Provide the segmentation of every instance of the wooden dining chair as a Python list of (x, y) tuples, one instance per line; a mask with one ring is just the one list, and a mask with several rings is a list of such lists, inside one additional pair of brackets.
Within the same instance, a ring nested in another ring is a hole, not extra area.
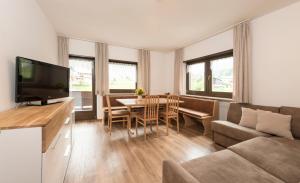
[(152, 132), (152, 122), (155, 121), (156, 125), (156, 133), (158, 136), (158, 129), (159, 111), (159, 96), (146, 96), (144, 100), (144, 110), (142, 114), (136, 116), (136, 134), (138, 134), (138, 124), (142, 124), (144, 127), (144, 138), (146, 141), (147, 137), (147, 132), (146, 127), (147, 129), (147, 124), (150, 124), (150, 128)]
[(108, 110), (108, 129), (110, 136), (111, 134), (112, 128), (112, 124), (116, 122), (123, 122), (123, 127), (125, 127), (125, 123), (127, 122), (127, 129), (130, 122), (130, 112), (127, 110), (119, 110), (121, 109), (116, 110), (112, 110), (110, 100), (110, 98), (107, 94), (106, 98)]
[(177, 125), (177, 133), (179, 133), (179, 100), (179, 96), (175, 95), (168, 95), (167, 98), (166, 111), (164, 112), (162, 112), (162, 116), (164, 120), (163, 120), (166, 124), (166, 132), (168, 136), (169, 123), (171, 119), (174, 119), (176, 121)]

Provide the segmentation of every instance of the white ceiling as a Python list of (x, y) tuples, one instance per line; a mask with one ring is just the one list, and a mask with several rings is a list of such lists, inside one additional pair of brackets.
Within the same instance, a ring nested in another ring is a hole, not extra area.
[(102, 42), (106, 42), (110, 44), (127, 47), (166, 51), (186, 46), (201, 40), (214, 33), (243, 20), (259, 16), (297, 1), (298, 0), (37, 0), (42, 9), (50, 20), (58, 33), (70, 37)]

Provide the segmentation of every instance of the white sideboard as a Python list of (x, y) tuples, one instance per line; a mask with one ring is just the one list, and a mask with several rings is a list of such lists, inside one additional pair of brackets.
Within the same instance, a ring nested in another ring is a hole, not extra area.
[[(72, 150), (72, 139), (74, 119), (73, 103), (71, 99), (70, 99), (62, 103), (56, 104), (51, 104), (51, 106), (43, 106), (25, 107), (0, 113), (0, 183), (63, 183)], [(38, 110), (35, 112), (31, 110)], [(12, 120), (10, 122), (6, 120)]]

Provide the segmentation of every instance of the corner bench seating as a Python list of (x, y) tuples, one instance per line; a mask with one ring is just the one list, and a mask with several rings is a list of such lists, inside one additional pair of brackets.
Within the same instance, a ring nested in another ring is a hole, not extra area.
[[(219, 119), (218, 118), (218, 112), (219, 110), (218, 101), (214, 100), (210, 100), (193, 97), (184, 96), (180, 96), (180, 100), (184, 102), (179, 104), (179, 113), (181, 113), (184, 117), (184, 115), (201, 120), (202, 124), (204, 128), (204, 135), (209, 136), (211, 135), (211, 121)], [(187, 120), (186, 119), (185, 122), (185, 126), (187, 122)]]

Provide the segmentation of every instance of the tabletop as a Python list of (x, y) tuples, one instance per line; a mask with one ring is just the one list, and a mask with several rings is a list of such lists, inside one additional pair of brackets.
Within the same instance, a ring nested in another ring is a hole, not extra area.
[[(145, 99), (138, 100), (137, 98), (133, 98), (129, 99), (116, 99), (117, 101), (126, 106), (130, 106), (128, 107), (135, 106), (141, 106), (145, 105)], [(167, 103), (167, 99), (165, 98), (159, 98), (159, 104), (165, 104)], [(179, 103), (183, 103), (183, 101), (179, 101)]]

